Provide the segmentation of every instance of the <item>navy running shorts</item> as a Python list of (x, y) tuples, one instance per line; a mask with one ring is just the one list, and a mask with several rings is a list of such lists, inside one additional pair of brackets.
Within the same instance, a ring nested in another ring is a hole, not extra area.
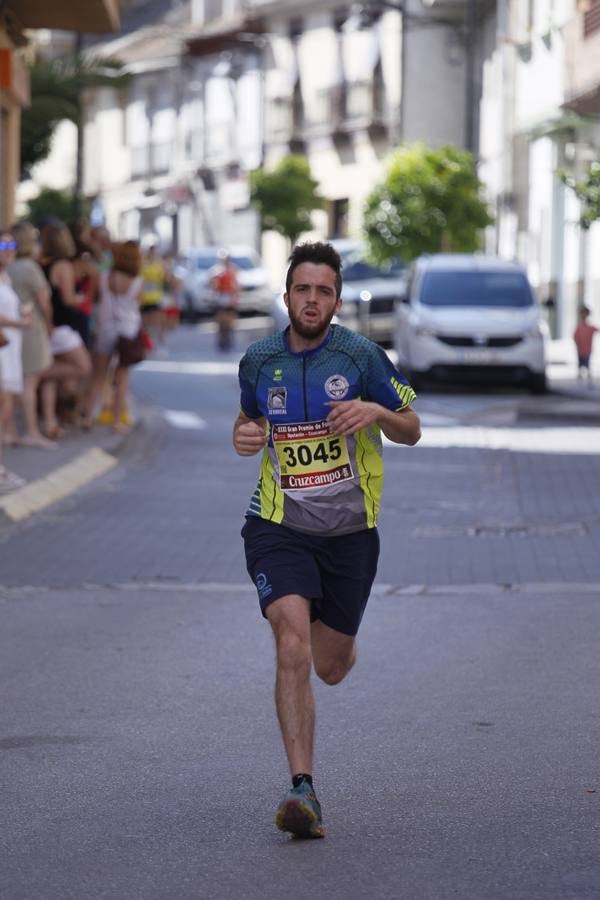
[(336, 631), (352, 636), (357, 634), (375, 576), (379, 553), (379, 536), (376, 528), (369, 529), (338, 536), (318, 535), (299, 532), (257, 517), (247, 517), (241, 533), (244, 540), (247, 569), (257, 589), (262, 615), (271, 602), (290, 594), (298, 594), (311, 602), (311, 621), (319, 620)]

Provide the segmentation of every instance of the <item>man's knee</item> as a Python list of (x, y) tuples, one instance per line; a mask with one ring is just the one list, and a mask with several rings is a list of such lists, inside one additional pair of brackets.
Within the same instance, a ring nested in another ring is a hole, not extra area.
[(355, 658), (353, 653), (351, 656), (342, 660), (339, 659), (320, 662), (315, 661), (314, 666), (317, 676), (326, 684), (332, 686), (339, 684), (344, 679), (351, 669), (354, 664)]
[(311, 650), (309, 641), (304, 638), (293, 629), (282, 628), (276, 636), (277, 660), (278, 668), (309, 672), (311, 664)]

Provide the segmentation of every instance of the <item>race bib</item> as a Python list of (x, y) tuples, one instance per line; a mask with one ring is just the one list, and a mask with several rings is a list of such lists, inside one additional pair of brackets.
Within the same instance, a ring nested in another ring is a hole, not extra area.
[(346, 437), (332, 434), (326, 421), (292, 424), (279, 424), (272, 426), (273, 443), (279, 466), (280, 486), (283, 491), (303, 490), (313, 488), (324, 488), (354, 477), (348, 453)]

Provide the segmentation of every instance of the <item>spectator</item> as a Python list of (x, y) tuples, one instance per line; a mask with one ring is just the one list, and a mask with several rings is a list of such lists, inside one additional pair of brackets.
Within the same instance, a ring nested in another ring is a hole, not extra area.
[(229, 350), (232, 345), (232, 333), (237, 315), (237, 309), (239, 301), (239, 285), (236, 267), (228, 254), (224, 254), (218, 264), (214, 267), (210, 280), (210, 285), (217, 297), (217, 309), (215, 315), (218, 328), (217, 345), (219, 350)]
[(588, 385), (592, 387), (592, 377), (590, 365), (594, 336), (600, 329), (592, 325), (588, 321), (591, 312), (587, 307), (582, 306), (579, 311), (579, 321), (573, 336), (576, 347), (578, 359), (578, 381), (587, 376)]
[(141, 306), (143, 324), (156, 344), (162, 347), (165, 341), (165, 333), (163, 312), (162, 308), (165, 290), (165, 267), (156, 243), (150, 243), (143, 259), (142, 270), (143, 286)]
[(79, 311), (83, 318), (80, 332), (87, 349), (91, 349), (94, 306), (98, 297), (99, 277), (99, 268), (94, 258), (90, 238), (90, 230), (87, 223), (80, 221), (69, 224), (69, 230), (75, 246), (75, 254), (72, 259), (75, 276), (75, 290), (78, 295), (83, 295), (84, 299), (79, 306)]
[(182, 279), (176, 274), (177, 265), (174, 253), (165, 254), (163, 259), (164, 267), (164, 285), (165, 293), (163, 301), (163, 306), (164, 326), (167, 331), (171, 331), (177, 328), (180, 318), (181, 294), (183, 283)]
[(2, 443), (13, 443), (11, 434), (5, 436), (3, 424), (6, 417), (11, 418), (14, 396), (23, 393), (23, 377), (21, 357), (21, 331), (29, 326), (31, 319), (31, 311), (21, 315), (19, 299), (12, 287), (7, 271), (8, 266), (13, 260), (16, 243), (9, 231), (2, 231), (0, 235), (0, 327), (7, 343), (0, 348), (0, 493), (16, 489), (24, 484), (24, 480), (15, 474), (8, 471), (2, 463)]
[(118, 432), (127, 431), (127, 427), (122, 421), (122, 414), (125, 407), (129, 378), (129, 367), (118, 357), (118, 341), (121, 336), (132, 339), (138, 335), (142, 324), (140, 306), (143, 280), (140, 276), (142, 261), (139, 245), (133, 241), (113, 244), (113, 264), (110, 273), (100, 272), (100, 295), (93, 361), (93, 375), (86, 401), (85, 428), (92, 428), (97, 401), (113, 364), (115, 369), (113, 399), (112, 429)]
[(91, 360), (80, 333), (85, 330), (85, 322), (79, 308), (85, 297), (75, 292), (75, 270), (71, 260), (76, 251), (68, 228), (63, 223), (46, 225), (41, 236), (41, 260), (43, 271), (50, 285), (53, 314), (53, 330), (51, 336), (51, 345), (54, 361), (49, 370), (44, 373), (41, 388), (42, 410), (45, 435), (53, 440), (65, 435), (58, 422), (57, 407), (57, 392), (59, 384), (66, 397), (64, 405), (72, 420), (76, 418), (82, 391), (82, 383), (91, 373)]
[(24, 331), (22, 337), (22, 361), (24, 380), (22, 399), (25, 427), (25, 435), (20, 441), (23, 445), (48, 449), (56, 448), (56, 444), (43, 436), (39, 428), (37, 410), (38, 398), (37, 394), (42, 375), (48, 370), (52, 363), (52, 354), (49, 336), (52, 330), (52, 312), (49, 287), (42, 270), (34, 258), (37, 234), (31, 223), (23, 222), (13, 226), (12, 232), (16, 245), (16, 260), (9, 265), (8, 271), (13, 287), (19, 298), (21, 313), (31, 309), (31, 326)]
[(110, 234), (108, 230), (104, 225), (91, 227), (89, 230), (89, 243), (96, 262), (101, 271), (110, 271), (112, 264), (112, 256)]

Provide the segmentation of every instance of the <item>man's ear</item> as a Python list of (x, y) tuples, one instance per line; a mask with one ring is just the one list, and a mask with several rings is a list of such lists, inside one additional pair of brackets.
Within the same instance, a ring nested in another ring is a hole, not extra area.
[(287, 309), (288, 308), (289, 310), (289, 294), (286, 292), (284, 292), (283, 297), (284, 302)]
[(341, 295), (337, 300), (336, 302), (335, 313), (339, 312), (343, 302)]

